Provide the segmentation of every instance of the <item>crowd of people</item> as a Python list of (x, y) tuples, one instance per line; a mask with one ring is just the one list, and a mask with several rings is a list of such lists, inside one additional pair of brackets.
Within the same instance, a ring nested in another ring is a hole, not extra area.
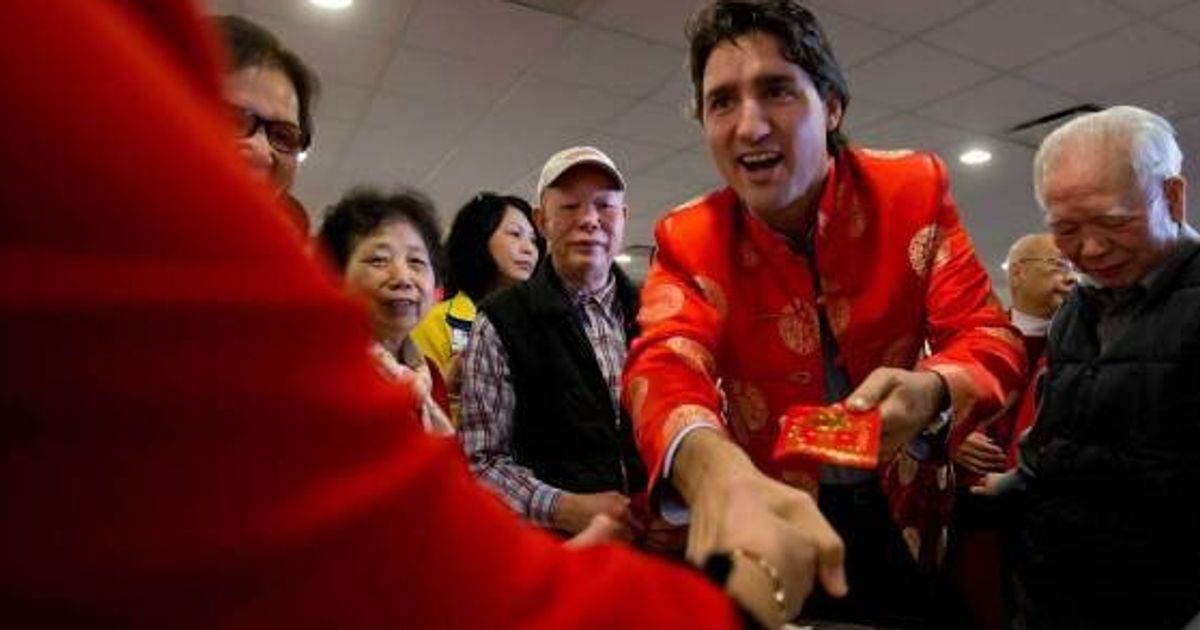
[[(655, 255), (640, 287), (618, 265), (628, 211), (622, 167), (599, 147), (569, 146), (545, 159), (532, 198), (480, 191), (456, 213), (444, 243), (435, 205), (419, 190), (355, 188), (321, 213), (315, 230), (290, 190), (312, 139), (319, 78), (274, 34), (242, 17), (201, 18), (187, 4), (111, 2), (16, 4), (1, 29), (0, 64), (21, 88), (0, 110), (19, 125), (3, 143), (9, 208), (0, 220), (4, 359), (0, 615), (5, 627), (779, 627), (790, 622), (898, 628), (1180, 628), (1200, 618), (1200, 235), (1187, 224), (1182, 155), (1169, 122), (1147, 109), (1120, 105), (1073, 119), (1045, 138), (1030, 167), (1048, 231), (1019, 238), (1007, 256), (1011, 308), (1004, 310), (959, 218), (944, 164), (932, 153), (861, 148), (842, 130), (851, 90), (817, 18), (794, 0), (711, 0), (686, 26), (696, 123), (725, 186), (665, 213), (655, 227)], [(878, 412), (883, 432), (875, 470), (773, 456), (782, 416), (799, 403)], [(70, 78), (72, 115), (63, 115), (63, 78), (29, 72), (29, 58)]]

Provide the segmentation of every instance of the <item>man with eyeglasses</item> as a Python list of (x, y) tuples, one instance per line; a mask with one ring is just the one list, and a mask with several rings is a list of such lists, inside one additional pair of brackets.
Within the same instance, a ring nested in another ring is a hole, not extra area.
[(282, 205), (299, 228), (307, 235), (309, 223), (302, 206), (289, 194), (301, 155), (311, 144), (313, 127), (312, 106), (319, 84), (317, 77), (294, 52), (285, 47), (273, 34), (250, 20), (231, 15), (214, 18), (217, 29), (224, 37), (230, 69), (225, 76), (224, 91), (239, 138), (237, 144), (239, 152), (256, 175), (278, 192)]
[(1010, 605), (1004, 576), (1007, 572), (1002, 531), (1005, 521), (1003, 507), (989, 497), (978, 496), (991, 476), (1015, 468), (1017, 444), (1034, 420), (1037, 379), (1043, 370), (1046, 336), (1053, 316), (1075, 285), (1076, 273), (1073, 265), (1058, 249), (1050, 233), (1023, 235), (1012, 244), (1005, 262), (1011, 302), (1010, 319), (1024, 339), (1030, 384), (1017, 402), (1002, 417), (967, 435), (954, 454), (958, 489), (947, 564), (951, 573), (952, 591), (959, 603), (954, 614), (962, 615), (961, 624), (985, 630), (1007, 628)]
[[(1075, 285), (1076, 273), (1074, 265), (1059, 251), (1051, 234), (1029, 234), (1018, 239), (1011, 247), (1005, 263), (1009, 286), (1011, 303), (1010, 317), (1013, 324), (1022, 334), (1031, 376), (1043, 355), (1051, 319)], [(994, 422), (984, 430), (971, 432), (955, 454), (955, 461), (967, 474), (963, 480), (969, 484), (985, 474), (1004, 471), (1009, 465), (1009, 459), (1015, 459), (1016, 440), (1032, 422), (1032, 407), (1023, 413), (1010, 415), (1006, 422)]]
[(1080, 289), (1068, 296), (1050, 327), (1047, 347), (1048, 375), (1043, 379), (1036, 421), (1020, 448), (1023, 511), (1018, 528), (1016, 628), (1181, 628), (1200, 610), (1200, 421), (1200, 237), (1185, 221), (1185, 180), (1181, 173), (1182, 156), (1169, 121), (1137, 107), (1115, 107), (1070, 121), (1046, 138), (1034, 159), (1034, 189), (1057, 246), (1081, 272)]

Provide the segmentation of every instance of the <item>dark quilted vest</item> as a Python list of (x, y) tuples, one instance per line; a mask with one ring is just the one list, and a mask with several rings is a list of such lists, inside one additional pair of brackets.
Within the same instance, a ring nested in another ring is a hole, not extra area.
[[(624, 410), (614, 410), (607, 385), (578, 316), (548, 261), (527, 281), (487, 299), (479, 306), (494, 326), (506, 350), (516, 398), (513, 439), (516, 462), (531, 469), (540, 480), (567, 491), (582, 493), (615, 490), (628, 494), (646, 488), (646, 471), (634, 445), (630, 419)], [(631, 342), (638, 333), (636, 322), (637, 300), (636, 288), (616, 266), (617, 301), (624, 315), (626, 340)]]
[(1200, 245), (1188, 241), (1153, 281), (1127, 330), (1101, 353), (1095, 330), (1099, 305), (1078, 290), (1066, 302), (1052, 324), (1048, 349), (1050, 371), (1044, 385), (1040, 414), (1021, 453), (1031, 470), (1027, 509), (1019, 535), (1023, 550), (1020, 576), (1023, 604), (1033, 627), (1072, 628), (1179, 628), (1200, 611), (1200, 254)]

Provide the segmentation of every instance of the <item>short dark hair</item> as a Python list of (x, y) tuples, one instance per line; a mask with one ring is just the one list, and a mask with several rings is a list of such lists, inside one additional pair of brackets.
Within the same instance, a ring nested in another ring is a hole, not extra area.
[[(513, 206), (534, 226), (533, 211), (529, 203), (520, 197), (482, 191), (465, 204), (458, 212), (452, 224), (446, 243), (447, 265), (446, 294), (448, 298), (459, 291), (465, 292), (475, 303), (481, 300), (497, 285), (499, 269), (489, 250), (490, 239), (499, 226), (508, 208)], [(537, 235), (536, 242), (540, 261), (544, 253), (544, 241)]]
[(318, 238), (328, 252), (340, 273), (345, 271), (352, 252), (359, 242), (387, 224), (400, 221), (411, 225), (421, 237), (430, 255), (435, 277), (440, 279), (441, 232), (433, 203), (426, 195), (414, 189), (403, 188), (388, 194), (366, 187), (352, 189), (337, 202), (326, 209)]
[(214, 22), (225, 43), (230, 59), (232, 71), (236, 71), (250, 67), (263, 66), (277, 68), (288, 77), (297, 95), (299, 124), (300, 128), (311, 141), (314, 131), (312, 116), (312, 105), (319, 91), (319, 78), (301, 59), (296, 53), (284, 46), (274, 34), (251, 20), (235, 15), (215, 16)]
[[(687, 22), (686, 32), (690, 47), (689, 57), (690, 73), (694, 91), (694, 115), (701, 120), (703, 115), (703, 78), (707, 62), (713, 50), (722, 42), (730, 42), (744, 35), (757, 32), (772, 35), (778, 39), (782, 56), (799, 67), (809, 76), (822, 99), (828, 99), (831, 95), (839, 101), (844, 112), (849, 102), (848, 84), (825, 35), (814, 15), (810, 11), (793, 0), (717, 0), (694, 13)], [(828, 150), (834, 154), (847, 143), (839, 127), (827, 133)]]

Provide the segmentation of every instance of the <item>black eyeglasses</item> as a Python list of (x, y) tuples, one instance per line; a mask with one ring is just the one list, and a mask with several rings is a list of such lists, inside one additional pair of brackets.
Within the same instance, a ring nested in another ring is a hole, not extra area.
[(246, 138), (253, 136), (261, 126), (265, 131), (267, 139), (272, 148), (282, 153), (290, 155), (296, 155), (308, 148), (310, 141), (309, 134), (296, 124), (286, 121), (266, 119), (245, 108), (233, 106), (231, 110), (239, 137)]
[(1018, 260), (1017, 262), (1041, 262), (1048, 265), (1058, 271), (1065, 274), (1070, 274), (1075, 272), (1075, 267), (1070, 261), (1064, 258), (1048, 257), (1026, 257)]

